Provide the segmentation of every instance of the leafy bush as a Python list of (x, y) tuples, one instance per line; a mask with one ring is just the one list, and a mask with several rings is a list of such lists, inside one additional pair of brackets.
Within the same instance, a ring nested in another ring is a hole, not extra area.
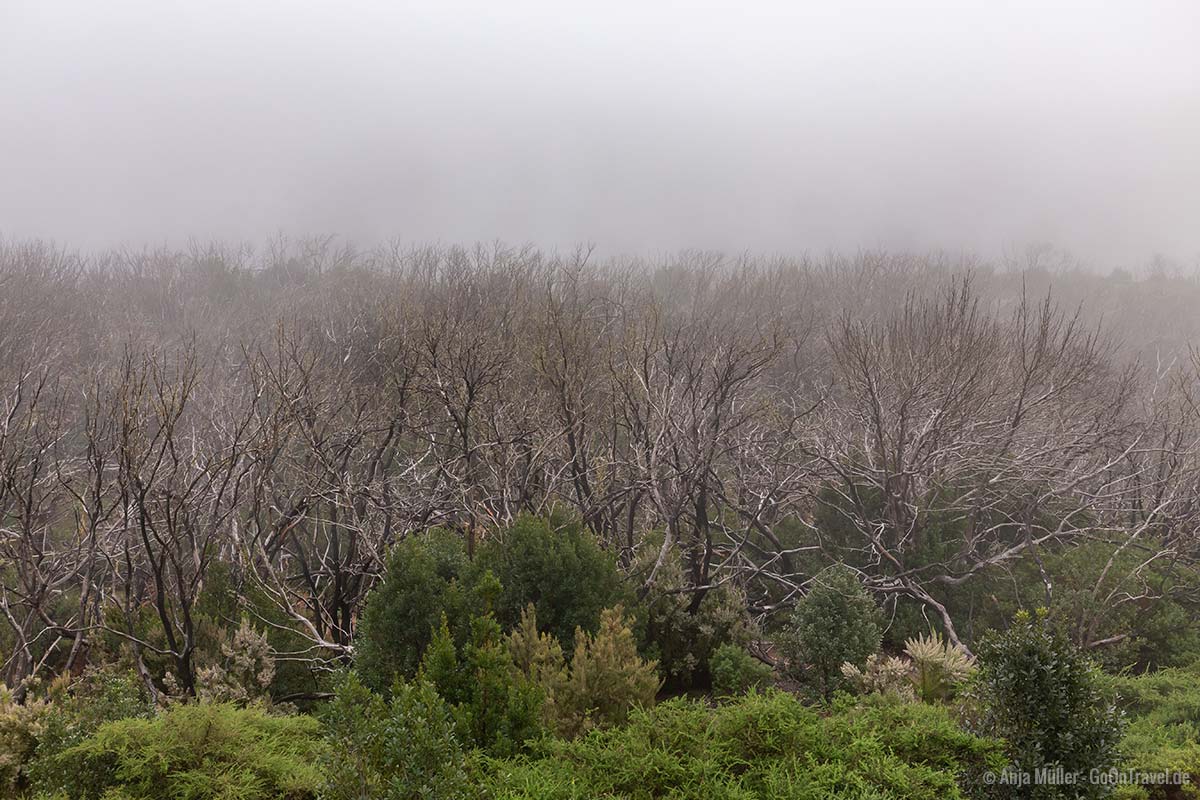
[[(1045, 768), (1087, 774), (1093, 769), (1107, 769), (1115, 763), (1122, 717), (1104, 691), (1104, 679), (1095, 665), (1059, 630), (1048, 623), (1044, 609), (1037, 614), (1019, 613), (1010, 630), (987, 635), (979, 645), (979, 670), (973, 696), (978, 716), (972, 724), (979, 733), (1004, 739), (1015, 771), (1029, 773)], [(1078, 787), (1042, 784), (1027, 787), (1030, 798), (1091, 797), (1104, 795), (1105, 786), (1088, 782)], [(994, 788), (1011, 790), (1010, 785)]]
[[(640, 611), (643, 621), (640, 639), (644, 656), (658, 662), (660, 674), (669, 688), (682, 690), (707, 685), (711, 680), (710, 658), (719, 646), (726, 644), (746, 646), (756, 633), (747, 613), (746, 597), (736, 586), (727, 583), (708, 589), (696, 605), (693, 595), (687, 591), (687, 581), (680, 559), (673, 555), (665, 561), (644, 599)], [(635, 574), (644, 575), (653, 561), (657, 548), (647, 546), (645, 562), (635, 566)]]
[(998, 745), (962, 732), (943, 708), (876, 701), (853, 707), (835, 707), (831, 715), (824, 718), (789, 695), (772, 691), (761, 695), (754, 693), (716, 708), (680, 697), (651, 708), (635, 710), (625, 726), (594, 731), (574, 741), (548, 740), (540, 744), (535, 758), (490, 762), (481, 777), (489, 796), (501, 800), (565, 800), (669, 798), (673, 800), (710, 800), (714, 798), (773, 800), (844, 798), (863, 800), (928, 800), (964, 797), (955, 777), (962, 771), (998, 764)]
[(320, 794), (321, 800), (417, 800), (458, 800), (474, 795), (465, 767), (465, 758), (448, 708), (428, 681), (395, 685), (388, 701), (367, 689), (353, 673), (344, 679), (322, 717), (327, 745), (320, 768), (325, 778)]
[(751, 689), (769, 685), (774, 672), (771, 667), (755, 658), (743, 648), (735, 645), (725, 644), (717, 648), (710, 659), (710, 668), (714, 692), (721, 696), (743, 694)]
[(44, 730), (49, 705), (45, 700), (35, 699), (26, 703), (17, 703), (11, 690), (5, 684), (0, 684), (0, 789), (5, 796), (12, 796), (26, 785), (29, 764), (32, 760), (40, 737)]
[(465, 600), (458, 580), (468, 569), (467, 555), (460, 539), (451, 532), (432, 530), (422, 535), (411, 536), (392, 548), (383, 582), (369, 593), (357, 630), (355, 666), (363, 682), (377, 692), (387, 692), (396, 677), (407, 679), (416, 675), (424, 651), (443, 616), (448, 616), (453, 630), (466, 623)]
[(612, 556), (601, 549), (592, 535), (579, 524), (554, 517), (550, 519), (523, 515), (497, 537), (487, 540), (478, 552), (475, 573), (490, 571), (499, 580), (500, 588), (493, 610), (504, 631), (517, 626), (527, 605), (533, 603), (543, 630), (556, 638), (568, 653), (574, 648), (573, 638), (577, 628), (591, 633), (597, 629), (600, 611), (626, 600), (627, 590)]
[(149, 719), (128, 719), (105, 723), (91, 735), (53, 758), (57, 779), (56, 785), (46, 787), (48, 793), (62, 792), (74, 800), (97, 800), (117, 797), (126, 800), (304, 800), (315, 797), (321, 781), (316, 762), (320, 747), (317, 720), (301, 716), (272, 716), (257, 708), (242, 708), (227, 704), (176, 705)]
[(660, 685), (655, 663), (642, 660), (638, 653), (633, 633), (625, 616), (620, 605), (601, 613), (599, 629), (595, 636), (576, 630), (576, 644), (565, 692), (573, 724), (567, 726), (570, 735), (598, 725), (614, 725), (623, 722), (632, 708), (652, 706)]
[(879, 649), (881, 638), (881, 618), (879, 610), (854, 573), (847, 568), (835, 567), (824, 571), (815, 579), (809, 593), (798, 603), (777, 643), (788, 664), (788, 674), (818, 696), (827, 700), (847, 682), (841, 670), (844, 663), (860, 667)]

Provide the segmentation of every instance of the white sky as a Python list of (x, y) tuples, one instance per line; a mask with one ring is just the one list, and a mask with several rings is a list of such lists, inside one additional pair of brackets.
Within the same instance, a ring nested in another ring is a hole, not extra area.
[(186, 237), (262, 240), (275, 233), (337, 233), (364, 243), (386, 238), (463, 243), (495, 239), (553, 247), (593, 241), (605, 251), (658, 252), (686, 247), (792, 253), (870, 247), (970, 249), (991, 256), (1006, 247), (1046, 240), (1104, 266), (1144, 261), (1156, 251), (1191, 263), (1200, 257), (1200, 2), (803, 2), (366, 2), (0, 0), (0, 236), (39, 236), (82, 247), (183, 241)]

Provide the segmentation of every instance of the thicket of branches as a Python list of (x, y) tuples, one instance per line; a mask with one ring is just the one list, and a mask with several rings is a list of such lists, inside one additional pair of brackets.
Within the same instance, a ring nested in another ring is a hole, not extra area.
[(14, 687), (41, 669), (79, 671), (101, 635), (126, 642), (143, 672), (150, 657), (166, 662), (185, 693), (196, 689), (199, 601), (217, 566), (233, 565), (233, 591), (263, 598), (261, 624), (287, 628), (302, 645), (285, 657), (331, 663), (352, 653), (357, 614), (392, 544), (414, 531), (440, 526), (461, 532), (470, 549), (522, 513), (567, 512), (585, 521), (645, 591), (678, 562), (694, 605), (716, 585), (736, 582), (760, 617), (790, 605), (824, 564), (849, 563), (885, 601), (916, 604), (954, 641), (969, 645), (972, 609), (947, 600), (958, 589), (1032, 568), (1050, 606), (1059, 588), (1044, 560), (1081, 548), (1101, 548), (1072, 626), (1081, 645), (1099, 648), (1128, 636), (1103, 624), (1115, 611), (1194, 594), (1200, 471), (1200, 359), (1187, 350), (1191, 322), (1170, 323), (1170, 305), (1200, 294), (1188, 279), (1054, 274), (1031, 262), (1000, 271), (964, 260), (863, 254), (845, 259), (770, 261), (687, 254), (650, 263), (502, 248), (353, 251), (324, 240), (250, 250), (212, 247), (83, 258), (40, 244), (4, 244), (0, 256), (0, 680)]

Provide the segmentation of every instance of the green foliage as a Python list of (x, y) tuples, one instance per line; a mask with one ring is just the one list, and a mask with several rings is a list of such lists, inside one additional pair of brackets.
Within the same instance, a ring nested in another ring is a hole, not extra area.
[(788, 664), (788, 675), (807, 687), (814, 695), (829, 700), (834, 692), (847, 683), (841, 669), (844, 663), (863, 666), (867, 658), (878, 650), (881, 639), (881, 617), (878, 609), (853, 571), (838, 566), (824, 571), (815, 579), (809, 593), (798, 603), (777, 643)]
[(445, 531), (433, 530), (421, 535), (413, 535), (396, 545), (389, 555), (387, 569), (382, 583), (369, 593), (357, 630), (356, 645), (356, 668), (365, 684), (379, 693), (387, 691), (396, 677), (407, 679), (415, 675), (424, 651), (444, 615), (454, 631), (466, 620), (465, 601), (458, 579), (469, 569), (465, 549), (457, 536)]
[(460, 732), (476, 746), (498, 755), (509, 755), (520, 751), (526, 742), (542, 736), (541, 711), (542, 695), (540, 689), (516, 669), (503, 638), (499, 624), (492, 617), (479, 617), (472, 621), (472, 638), (464, 653), (463, 663), (468, 693), (454, 708)]
[[(1035, 615), (1020, 613), (1008, 631), (987, 636), (979, 645), (979, 673), (972, 695), (978, 717), (971, 722), (979, 733), (1004, 739), (1015, 771), (1031, 773), (1044, 768), (1087, 774), (1093, 769), (1106, 769), (1114, 764), (1121, 728), (1120, 714), (1105, 693), (1103, 678), (1096, 666), (1058, 629), (1049, 623), (1044, 610)], [(1043, 784), (1027, 787), (1031, 798), (1084, 797), (1102, 796), (1104, 786), (1088, 783), (1078, 788)], [(1080, 795), (1067, 793), (1079, 788)]]
[(36, 755), (29, 767), (30, 785), (36, 790), (49, 791), (60, 783), (58, 755), (84, 740), (106, 723), (126, 719), (148, 719), (153, 716), (155, 708), (143, 685), (134, 673), (110, 665), (88, 670), (68, 687), (51, 693), (52, 701), (46, 708), (37, 745)]
[(718, 696), (727, 696), (743, 694), (751, 689), (768, 686), (773, 678), (773, 668), (755, 658), (743, 648), (733, 644), (724, 644), (717, 648), (710, 659), (713, 690)]
[(572, 693), (568, 690), (570, 676), (565, 656), (559, 641), (552, 635), (538, 631), (536, 610), (531, 603), (522, 614), (518, 626), (506, 637), (506, 643), (515, 667), (541, 690), (543, 698), (542, 713), (543, 722), (550, 729), (561, 734), (573, 726), (575, 713), (569, 702)]
[(543, 717), (547, 725), (561, 736), (570, 738), (592, 728), (620, 724), (634, 708), (652, 706), (660, 684), (654, 663), (644, 661), (638, 654), (633, 631), (620, 606), (602, 612), (599, 630), (594, 636), (580, 630), (576, 632), (577, 645), (568, 669), (561, 647), (553, 636), (538, 631), (535, 610), (531, 605), (522, 616), (520, 625), (507, 637), (508, 648), (517, 667), (541, 688), (544, 697)]
[[(718, 647), (725, 644), (744, 646), (753, 638), (754, 628), (748, 616), (746, 599), (741, 590), (727, 582), (706, 591), (696, 606), (693, 594), (687, 591), (687, 580), (680, 560), (672, 555), (665, 561), (643, 602), (641, 612), (645, 620), (641, 638), (643, 653), (658, 662), (660, 673), (669, 688), (684, 689), (707, 685), (711, 680), (710, 659)], [(637, 566), (634, 573), (644, 573), (649, 567), (655, 547), (646, 547), (647, 562)]]
[(1178, 773), (1189, 777), (1189, 784), (1180, 786), (1125, 787), (1121, 796), (1163, 800), (1179, 798), (1200, 798), (1200, 663), (1187, 668), (1168, 669), (1141, 676), (1122, 676), (1110, 679), (1112, 688), (1117, 694), (1120, 706), (1130, 720), (1120, 744), (1121, 769), (1145, 773)]
[(352, 673), (338, 686), (334, 700), (323, 710), (322, 721), (327, 745), (320, 765), (325, 780), (320, 792), (320, 800), (461, 800), (474, 795), (465, 767), (465, 757), (448, 707), (427, 680), (395, 685), (388, 700), (372, 692)]
[(7, 686), (0, 684), (0, 788), (6, 796), (11, 796), (26, 784), (29, 765), (44, 729), (49, 706), (46, 701), (38, 699), (23, 704), (17, 703), (12, 692)]
[(491, 571), (499, 581), (500, 588), (492, 609), (505, 631), (515, 627), (527, 605), (533, 603), (542, 628), (557, 639), (568, 652), (573, 648), (573, 637), (577, 628), (590, 632), (595, 632), (601, 610), (625, 601), (628, 593), (613, 557), (600, 548), (594, 537), (579, 524), (555, 517), (545, 518), (523, 515), (510, 527), (484, 543), (477, 555), (475, 572)]
[(942, 708), (882, 702), (839, 708), (824, 718), (785, 693), (752, 694), (715, 708), (688, 699), (674, 699), (651, 709), (634, 710), (626, 726), (598, 730), (573, 741), (550, 740), (541, 744), (536, 758), (491, 762), (483, 777), (488, 795), (498, 800), (589, 800), (593, 798), (699, 800), (717, 798), (745, 800), (928, 800), (964, 797), (955, 779), (961, 771), (997, 764), (997, 745), (963, 733)]
[(542, 690), (517, 668), (496, 619), (487, 616), (473, 618), (471, 640), (459, 654), (455, 650), (447, 628), (443, 625), (428, 649), (421, 668), (421, 677), (430, 682), (452, 707), (460, 740), (498, 755), (509, 755), (521, 751), (526, 742), (542, 735)]
[(635, 639), (629, 624), (620, 605), (601, 613), (599, 629), (595, 636), (576, 630), (576, 647), (571, 662), (569, 677), (564, 689), (565, 701), (562, 705), (568, 710), (570, 719), (564, 726), (567, 735), (573, 735), (596, 726), (613, 725), (623, 722), (633, 708), (652, 706), (660, 684), (654, 662), (643, 661), (638, 654)]
[(48, 793), (61, 792), (75, 800), (109, 800), (114, 797), (130, 800), (307, 800), (315, 797), (321, 779), (315, 762), (319, 751), (318, 724), (313, 718), (272, 716), (257, 708), (242, 708), (227, 704), (176, 705), (149, 719), (134, 718), (105, 723), (91, 735), (54, 757), (58, 785), (47, 787)]

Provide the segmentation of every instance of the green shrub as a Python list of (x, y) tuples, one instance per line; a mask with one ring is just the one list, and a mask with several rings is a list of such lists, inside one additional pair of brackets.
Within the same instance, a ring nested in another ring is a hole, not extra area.
[(26, 785), (28, 771), (39, 740), (45, 728), (46, 717), (49, 712), (49, 703), (40, 699), (33, 699), (25, 703), (17, 703), (11, 690), (0, 682), (0, 795), (12, 796)]
[(516, 667), (497, 622), (490, 616), (473, 618), (471, 640), (463, 649), (461, 655), (455, 651), (447, 629), (443, 626), (428, 649), (421, 670), (421, 676), (430, 682), (452, 707), (460, 740), (496, 755), (510, 755), (522, 750), (526, 742), (542, 735), (542, 691)]
[(710, 659), (710, 667), (713, 689), (717, 695), (726, 696), (743, 694), (751, 689), (766, 686), (771, 682), (773, 671), (771, 667), (755, 658), (743, 648), (735, 645), (725, 644), (716, 649)]
[[(973, 728), (982, 734), (1004, 739), (1013, 770), (1031, 774), (1043, 768), (1088, 774), (1094, 769), (1108, 769), (1116, 762), (1116, 750), (1121, 732), (1121, 716), (1104, 691), (1104, 679), (1096, 666), (1060, 631), (1048, 622), (1044, 610), (1035, 615), (1020, 613), (1008, 631), (986, 635), (978, 646), (979, 670), (972, 696), (978, 716), (973, 721)], [(1078, 787), (1045, 784), (1026, 787), (1030, 798), (1097, 797), (1105, 794), (1105, 786), (1086, 782)], [(999, 786), (994, 788), (1011, 791), (1012, 786)]]
[(1140, 676), (1121, 676), (1110, 679), (1121, 708), (1130, 720), (1119, 746), (1121, 769), (1144, 773), (1176, 773), (1188, 776), (1189, 784), (1181, 786), (1165, 785), (1127, 788), (1120, 796), (1172, 800), (1179, 798), (1200, 798), (1200, 663), (1189, 668), (1168, 669)]
[(846, 568), (836, 567), (826, 570), (816, 577), (808, 594), (799, 601), (777, 643), (786, 660), (789, 676), (808, 688), (814, 695), (829, 700), (834, 692), (847, 684), (841, 666), (846, 663), (860, 668), (879, 648), (881, 639), (881, 614), (854, 572)]
[(640, 658), (633, 633), (620, 605), (601, 613), (599, 629), (594, 636), (580, 630), (576, 630), (576, 646), (564, 692), (571, 719), (566, 728), (570, 735), (595, 727), (622, 723), (633, 708), (653, 705), (660, 683), (654, 662), (647, 662)]
[(467, 775), (464, 756), (449, 709), (428, 681), (395, 685), (388, 701), (366, 688), (356, 676), (350, 673), (338, 687), (333, 701), (323, 710), (322, 719), (326, 745), (320, 768), (325, 780), (320, 793), (321, 800), (458, 800), (472, 797), (474, 792)]
[(639, 656), (631, 627), (620, 606), (602, 611), (599, 631), (593, 636), (581, 630), (576, 632), (577, 646), (568, 667), (561, 647), (553, 636), (538, 631), (535, 609), (531, 605), (522, 616), (521, 622), (506, 640), (516, 666), (540, 688), (544, 696), (543, 717), (547, 724), (561, 736), (570, 738), (592, 728), (622, 723), (633, 708), (653, 705), (660, 684), (654, 663), (645, 661)]
[[(660, 674), (669, 688), (680, 690), (706, 686), (711, 682), (710, 658), (719, 646), (726, 644), (746, 646), (756, 633), (747, 613), (747, 603), (744, 594), (734, 584), (724, 583), (706, 591), (697, 605), (692, 594), (687, 591), (687, 579), (679, 558), (673, 555), (665, 561), (639, 610), (643, 623), (640, 637), (643, 655), (658, 662)], [(657, 554), (657, 548), (647, 546), (645, 561), (635, 568), (635, 573), (644, 576)]]
[(546, 740), (533, 758), (490, 762), (481, 777), (489, 796), (501, 800), (565, 800), (670, 798), (674, 800), (829, 800), (928, 800), (964, 797), (955, 777), (963, 771), (998, 764), (998, 745), (962, 732), (943, 708), (874, 701), (851, 707), (837, 707), (825, 718), (787, 694), (772, 691), (761, 695), (754, 693), (717, 707), (679, 697), (649, 709), (634, 710), (626, 726), (596, 730), (574, 741)]
[(543, 518), (524, 515), (518, 518), (512, 526), (484, 543), (477, 555), (475, 572), (491, 571), (499, 581), (500, 588), (493, 610), (503, 629), (510, 630), (516, 626), (527, 605), (534, 604), (541, 628), (557, 639), (568, 653), (573, 649), (573, 639), (576, 629), (592, 632), (596, 631), (601, 610), (625, 601), (628, 593), (613, 557), (600, 548), (594, 537), (579, 524), (556, 518)]
[(242, 708), (226, 704), (176, 705), (150, 719), (127, 719), (103, 724), (91, 735), (51, 759), (57, 771), (56, 785), (46, 787), (46, 793), (62, 792), (74, 800), (108, 800), (114, 796), (131, 800), (302, 800), (314, 799), (321, 780), (316, 761), (320, 748), (317, 720), (301, 716), (272, 716), (257, 708)]
[(424, 651), (443, 616), (448, 617), (451, 629), (457, 632), (466, 622), (466, 601), (459, 580), (468, 569), (467, 555), (461, 541), (455, 534), (440, 530), (432, 530), (422, 535), (413, 535), (396, 545), (391, 551), (383, 581), (369, 593), (356, 634), (355, 666), (363, 682), (377, 692), (387, 692), (396, 678), (409, 679), (416, 674)]
[(150, 719), (154, 714), (155, 708), (142, 683), (133, 672), (111, 665), (89, 670), (62, 690), (52, 693), (53, 700), (46, 709), (34, 759), (29, 766), (30, 785), (34, 790), (49, 791), (60, 784), (58, 756), (71, 747), (83, 741), (106, 723), (126, 719)]

